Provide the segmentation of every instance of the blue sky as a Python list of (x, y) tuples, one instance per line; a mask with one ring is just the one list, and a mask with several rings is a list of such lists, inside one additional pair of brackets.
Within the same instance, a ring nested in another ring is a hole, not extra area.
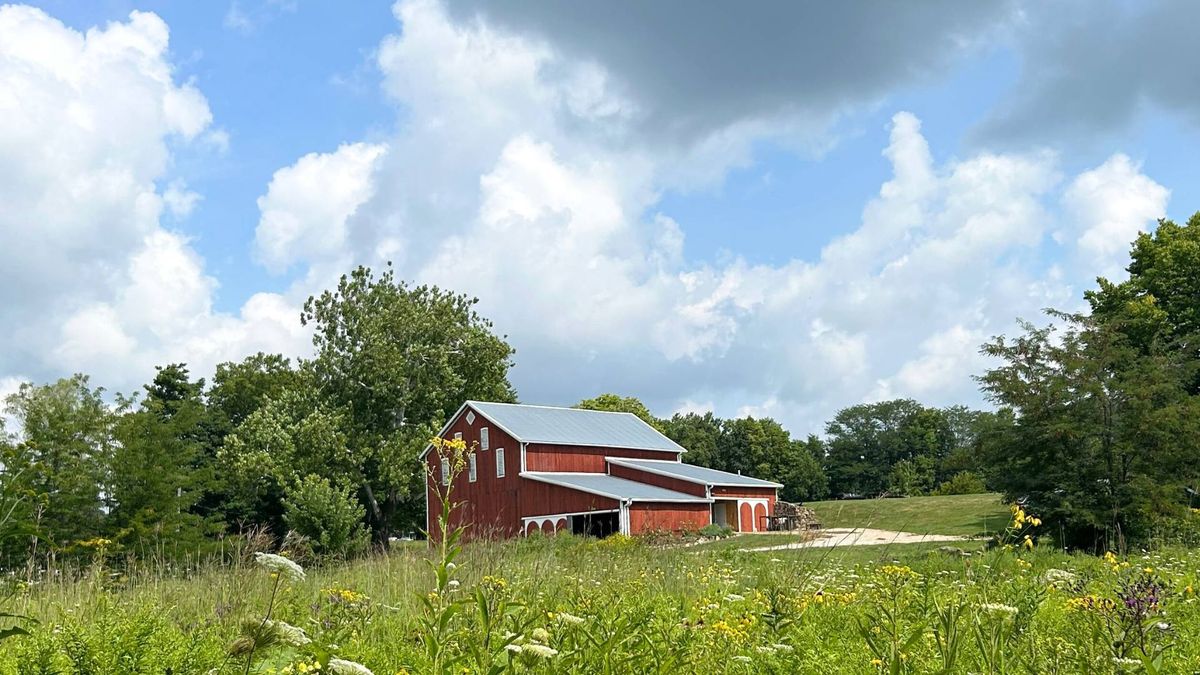
[(394, 261), (402, 277), (471, 293), (519, 351), (512, 379), (529, 402), (564, 404), (605, 391), (641, 396), (660, 414), (697, 409), (776, 416), (798, 432), (815, 431), (839, 407), (894, 395), (939, 403), (983, 404), (969, 376), (985, 367), (978, 344), (1047, 306), (1075, 306), (1097, 273), (1120, 276), (1128, 240), (1165, 215), (1181, 220), (1200, 207), (1193, 159), (1200, 144), (1196, 56), (1165, 51), (1200, 11), (1188, 3), (1042, 4), (1006, 2), (811, 7), (769, 2), (750, 9), (681, 2), (617, 4), (616, 11), (555, 3), (477, 4), (469, 0), (336, 3), (242, 0), (238, 2), (46, 2), (0, 8), (0, 111), (10, 122), (0, 136), (0, 280), (5, 280), (0, 390), (81, 370), (112, 390), (134, 390), (160, 362), (185, 361), (198, 373), (258, 350), (306, 356), (309, 337), (296, 320), (299, 304), (355, 265)]

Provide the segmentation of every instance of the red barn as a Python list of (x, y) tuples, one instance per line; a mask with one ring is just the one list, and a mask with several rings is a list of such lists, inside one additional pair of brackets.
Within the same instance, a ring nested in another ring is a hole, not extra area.
[[(767, 516), (772, 512), (780, 484), (683, 463), (682, 455), (687, 451), (633, 414), (538, 406), (467, 401), (438, 434), (445, 439), (462, 438), (471, 451), (466, 469), (456, 477), (451, 497), (462, 506), (455, 511), (454, 524), (470, 525), (468, 536), (510, 537), (539, 530), (544, 533), (569, 532), (602, 536), (617, 532), (631, 534), (667, 530), (694, 530), (713, 523), (748, 532), (764, 530)], [(450, 470), (428, 446), (421, 455), (429, 470), (427, 489), (427, 530), (436, 532), (439, 482), (445, 486)]]

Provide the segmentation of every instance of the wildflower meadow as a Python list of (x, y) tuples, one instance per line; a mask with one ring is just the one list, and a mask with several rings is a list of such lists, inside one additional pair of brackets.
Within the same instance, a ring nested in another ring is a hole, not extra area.
[(301, 577), (287, 567), (245, 561), (164, 578), (148, 570), (125, 576), (98, 564), (77, 581), (55, 580), (19, 591), (9, 609), (36, 619), (28, 635), (6, 640), (0, 650), (0, 673), (257, 673), (278, 675), (314, 672), (429, 673), (573, 672), (588, 673), (1191, 673), (1200, 667), (1200, 607), (1195, 598), (1200, 555), (1184, 549), (1106, 558), (1019, 547), (954, 555), (923, 545), (878, 549), (749, 553), (731, 549), (656, 548), (622, 536), (599, 541), (563, 536), (501, 543), (473, 542), (443, 567), (423, 544), (346, 565), (306, 569)]
[[(693, 546), (615, 536), (600, 540), (568, 536), (463, 543), (464, 531), (451, 528), (436, 542), (416, 542), (356, 562), (307, 567), (284, 551), (271, 553), (244, 548), (228, 552), (228, 561), (178, 569), (117, 568), (100, 553), (86, 569), (56, 570), (35, 584), (18, 583), (8, 605), (23, 633), (3, 641), (0, 673), (255, 673), (263, 675), (449, 673), (1186, 673), (1200, 669), (1200, 608), (1195, 595), (1200, 556), (1194, 549), (1172, 548), (1121, 555), (1068, 554), (1037, 544), (1038, 518), (1013, 505), (1007, 529), (990, 541), (974, 540), (955, 547), (919, 544), (757, 552), (741, 550), (734, 540)], [(446, 523), (454, 502), (447, 493), (441, 517)], [(444, 441), (448, 453), (462, 452), (453, 441)]]

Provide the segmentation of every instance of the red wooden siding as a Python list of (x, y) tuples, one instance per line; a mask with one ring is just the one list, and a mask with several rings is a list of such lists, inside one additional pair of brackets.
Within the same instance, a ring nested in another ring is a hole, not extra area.
[(647, 472), (639, 469), (613, 464), (608, 464), (609, 473), (614, 476), (636, 481), (683, 493), (702, 497), (706, 495), (706, 489), (705, 485)]
[(526, 471), (606, 473), (605, 457), (620, 457), (640, 459), (675, 459), (679, 455), (661, 451), (593, 447), (540, 444), (531, 443), (527, 445), (526, 458)]
[(702, 528), (710, 523), (711, 505), (707, 503), (666, 503), (634, 502), (629, 509), (630, 533), (635, 535), (649, 532), (695, 530)]
[[(460, 432), (469, 449), (475, 448), (477, 482), (469, 482), (468, 467), (464, 468), (455, 481), (451, 495), (454, 502), (461, 503), (452, 520), (452, 524), (471, 523), (466, 534), (468, 538), (513, 536), (521, 533), (521, 515), (518, 509), (518, 487), (520, 483), (520, 444), (476, 412), (473, 425), (466, 421), (468, 408), (459, 415), (445, 432), (444, 438), (451, 439)], [(441, 487), (440, 460), (434, 451), (425, 460), (433, 472), (427, 487), (427, 498), (429, 506), (428, 530), (435, 534), (440, 507), (434, 490)], [(496, 448), (503, 448), (505, 457), (505, 478), (496, 478)], [(489, 449), (485, 451), (479, 446), (480, 430), (483, 426), (489, 428)]]
[(526, 478), (522, 480), (519, 495), (519, 509), (522, 517), (536, 516), (602, 510), (611, 510), (619, 507), (617, 500), (572, 489)]

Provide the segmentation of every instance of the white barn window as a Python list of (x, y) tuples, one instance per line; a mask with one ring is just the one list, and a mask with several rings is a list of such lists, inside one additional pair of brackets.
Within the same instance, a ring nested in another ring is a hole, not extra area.
[(489, 427), (481, 427), (480, 432), (480, 449), (484, 451), (489, 450), (490, 444)]
[(468, 457), (468, 466), (469, 482), (476, 482), (477, 478), (477, 474), (476, 453), (470, 453)]
[(443, 486), (448, 486), (450, 482), (450, 466), (448, 458), (441, 458), (441, 481)]
[(496, 478), (502, 478), (505, 476), (505, 457), (503, 448), (497, 448), (495, 452), (496, 470)]

